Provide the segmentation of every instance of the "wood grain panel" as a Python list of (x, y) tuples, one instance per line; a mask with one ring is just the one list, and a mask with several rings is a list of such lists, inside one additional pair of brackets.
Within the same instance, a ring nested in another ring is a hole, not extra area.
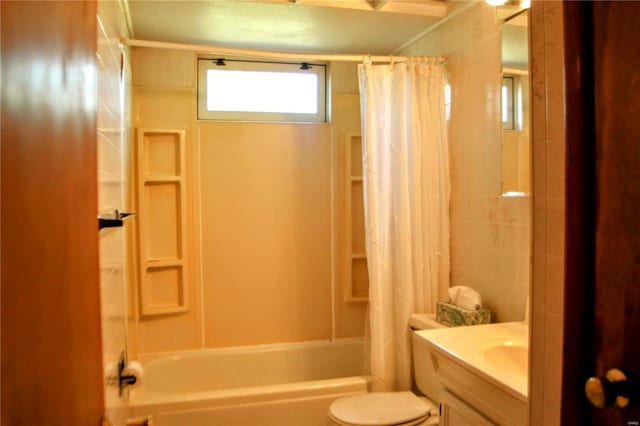
[[(640, 4), (636, 2), (593, 2), (595, 115), (597, 194), (596, 249), (596, 271), (594, 352), (597, 356), (595, 373), (603, 376), (608, 369), (616, 367), (640, 378), (640, 345), (638, 341), (640, 326), (640, 225), (640, 147), (638, 143), (640, 132), (640, 91), (638, 43), (640, 39)], [(624, 410), (614, 408), (596, 411), (593, 424), (637, 424), (640, 420), (640, 402), (636, 401), (634, 405)]]
[(96, 36), (96, 2), (21, 2), (3, 1), (1, 5), (2, 51), (2, 143), (1, 147), (2, 213), (2, 422), (7, 425), (99, 425), (103, 410), (100, 315), (98, 265), (95, 66)]
[(640, 226), (637, 215), (640, 210), (640, 148), (638, 144), (640, 105), (640, 81), (637, 77), (640, 61), (637, 51), (637, 42), (640, 38), (640, 4), (636, 2), (594, 2), (589, 4), (568, 2), (564, 4), (566, 35), (567, 133), (569, 154), (567, 158), (567, 280), (565, 290), (565, 336), (563, 356), (563, 399), (562, 424), (622, 425), (637, 424), (640, 419), (640, 403), (636, 401), (624, 411), (613, 407), (597, 409), (588, 406), (583, 392), (584, 380), (591, 375), (602, 376), (611, 368), (620, 368), (631, 375), (640, 377), (640, 346), (637, 342), (640, 318)]
[(593, 371), (593, 358), (584, 355), (583, 350), (592, 346), (593, 322), (593, 302), (595, 241), (594, 237), (595, 217), (595, 153), (593, 91), (592, 51), (590, 30), (587, 23), (591, 12), (590, 8), (577, 2), (567, 2), (564, 7), (565, 42), (566, 129), (566, 233), (564, 319), (566, 349), (563, 354), (562, 424), (587, 423), (590, 409), (581, 389), (585, 380)]

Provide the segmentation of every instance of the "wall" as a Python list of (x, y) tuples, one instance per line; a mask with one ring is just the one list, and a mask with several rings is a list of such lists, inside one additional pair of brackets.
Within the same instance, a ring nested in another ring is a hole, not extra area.
[[(119, 48), (119, 38), (128, 36), (123, 3), (113, 1), (99, 1), (98, 5), (97, 26), (98, 49), (97, 53), (98, 87), (97, 141), (98, 153), (98, 210), (100, 214), (111, 213), (116, 209), (123, 211), (129, 210), (127, 191), (127, 180), (129, 164), (129, 110), (127, 89), (130, 85), (130, 69), (128, 63), (127, 52)], [(127, 336), (126, 261), (127, 254), (125, 232), (124, 228), (106, 228), (99, 232), (101, 304), (102, 324), (103, 360), (105, 370), (112, 369), (117, 363), (122, 352), (126, 351)], [(105, 395), (106, 415), (113, 423), (122, 423), (127, 417), (127, 399), (118, 395), (118, 387), (105, 385)], [(123, 63), (124, 71), (120, 68)]]
[[(348, 271), (351, 266), (351, 241), (347, 241), (347, 225), (352, 219), (347, 213), (346, 203), (347, 199), (346, 187), (350, 184), (350, 178), (347, 174), (347, 136), (361, 133), (360, 104), (357, 70), (357, 65), (353, 63), (331, 63), (332, 82), (332, 163), (334, 182), (333, 202), (334, 202), (333, 214), (335, 226), (334, 233), (334, 246), (335, 274), (334, 279), (335, 337), (349, 337), (362, 336), (364, 322), (369, 320), (366, 316), (367, 302), (345, 302), (345, 294), (351, 293), (350, 277)], [(362, 241), (364, 235), (363, 226)]]
[[(195, 265), (200, 265), (199, 234), (200, 226), (199, 197), (193, 197), (193, 192), (197, 193), (199, 186), (198, 172), (199, 162), (198, 157), (199, 147), (197, 135), (198, 130), (195, 118), (195, 80), (193, 55), (182, 52), (164, 51), (133, 48), (132, 53), (132, 72), (133, 84), (132, 123), (134, 130), (132, 150), (135, 154), (137, 147), (135, 132), (138, 128), (184, 129), (186, 133), (187, 186), (190, 190), (186, 196), (191, 205), (187, 217), (189, 245), (187, 256), (191, 261), (187, 268), (187, 296), (190, 301), (189, 311), (181, 314), (141, 317), (140, 306), (139, 270), (129, 287), (130, 305), (135, 320), (129, 326), (131, 353), (137, 356), (142, 353), (203, 348), (202, 300), (201, 275)], [(137, 245), (135, 244), (132, 254), (132, 267), (137, 269)], [(132, 193), (137, 194), (135, 167), (132, 174)], [(138, 159), (134, 154), (134, 165)]]
[(340, 194), (344, 193), (338, 170), (344, 170), (344, 140), (347, 132), (359, 131), (359, 104), (354, 65), (338, 67), (332, 72), (333, 94), (332, 124), (240, 123), (198, 121), (195, 110), (196, 82), (196, 56), (190, 52), (137, 48), (133, 50), (134, 124), (137, 128), (186, 129), (188, 206), (189, 278), (186, 289), (190, 300), (189, 312), (159, 316), (140, 316), (137, 285), (129, 286), (132, 305), (138, 319), (131, 327), (133, 345), (139, 354), (158, 352), (362, 336), (364, 322), (364, 303), (343, 303), (339, 271), (342, 217), (338, 209)]
[(500, 85), (501, 79), (500, 30), (496, 21), (494, 8), (479, 0), (467, 6), (462, 4), (449, 20), (438, 26), (402, 50), (399, 54), (422, 56), (446, 56), (452, 89), (451, 112), (449, 131), (451, 178), (451, 286), (464, 285), (472, 287), (481, 293), (484, 305), (493, 311), (492, 321), (524, 320), (530, 277), (530, 197), (501, 197), (501, 152)]
[[(565, 148), (562, 1), (534, 1), (530, 13), (532, 163), (533, 217), (533, 254), (531, 311), (530, 420), (532, 425), (559, 425), (562, 381), (562, 321), (564, 265), (564, 180)], [(495, 123), (496, 104), (493, 76), (498, 75), (493, 59), (498, 53), (493, 51), (498, 44), (490, 41), (496, 37), (494, 15), (481, 1), (479, 4), (426, 36), (407, 49), (406, 54), (448, 55), (453, 91), (450, 142), (452, 146), (452, 247), (460, 245), (461, 234), (459, 214), (461, 206), (475, 209), (475, 214), (489, 212), (485, 207), (479, 212), (477, 206), (465, 204), (463, 177), (458, 170), (465, 159), (457, 152), (461, 143), (482, 144), (483, 140), (492, 140), (500, 129), (485, 129), (476, 123), (467, 134), (458, 135), (455, 123), (474, 123), (473, 116), (482, 117), (486, 110)], [(467, 271), (466, 266), (459, 258), (460, 248), (452, 248), (453, 281), (458, 284)], [(529, 206), (518, 205), (513, 216), (523, 229), (528, 227)], [(510, 203), (528, 204), (528, 199), (496, 199), (491, 196), (490, 201), (501, 204), (501, 215), (507, 214)], [(529, 267), (522, 264), (517, 275), (523, 275)], [(487, 102), (486, 107), (474, 99), (474, 94)], [(465, 237), (475, 240), (480, 229)], [(471, 244), (477, 249), (485, 246), (476, 241)], [(487, 166), (492, 166), (493, 155), (488, 160)], [(487, 150), (483, 155), (494, 154), (493, 150)], [(492, 232), (491, 237), (494, 241), (498, 235)], [(497, 180), (493, 175), (491, 188)], [(508, 282), (498, 282), (499, 288)]]
[(200, 134), (203, 292), (205, 340), (205, 347), (232, 346), (268, 343), (327, 339), (331, 337), (330, 154), (329, 126), (269, 123), (200, 123)]
[(533, 1), (530, 13), (531, 33), (532, 105), (533, 180), (533, 194), (534, 198), (533, 221), (534, 226), (532, 300), (530, 390), (531, 414), (531, 425), (560, 425), (562, 369), (564, 283), (565, 157), (564, 70), (563, 6), (561, 1)]

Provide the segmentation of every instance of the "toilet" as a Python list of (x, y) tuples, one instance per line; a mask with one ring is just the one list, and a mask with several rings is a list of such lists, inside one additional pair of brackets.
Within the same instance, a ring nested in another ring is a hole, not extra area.
[[(415, 382), (418, 388), (425, 396), (419, 396), (409, 391), (395, 392), (377, 392), (341, 398), (334, 401), (329, 408), (328, 419), (328, 424), (334, 426), (433, 426), (439, 424), (439, 402), (441, 390), (441, 386), (436, 376), (426, 342), (413, 333), (412, 344), (413, 361)], [(447, 327), (435, 321), (435, 314), (412, 314), (409, 324), (412, 330), (421, 330)]]

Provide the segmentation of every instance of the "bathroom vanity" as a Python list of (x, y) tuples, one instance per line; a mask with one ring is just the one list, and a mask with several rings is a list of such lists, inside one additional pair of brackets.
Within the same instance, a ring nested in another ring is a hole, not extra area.
[(528, 327), (526, 323), (512, 322), (463, 327), (418, 331), (417, 335), (427, 342), (435, 371), (443, 387), (441, 396), (442, 410), (441, 424), (445, 426), (482, 425), (527, 425), (528, 389)]

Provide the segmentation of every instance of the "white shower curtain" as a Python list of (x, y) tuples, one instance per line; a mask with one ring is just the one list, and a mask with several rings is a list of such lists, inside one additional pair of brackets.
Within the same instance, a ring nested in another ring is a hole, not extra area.
[(441, 60), (433, 58), (409, 58), (406, 63), (375, 65), (368, 63), (359, 65), (359, 73), (363, 139), (363, 167), (367, 256), (370, 286), (369, 290), (370, 364), (374, 391), (408, 390), (411, 386), (411, 350), (408, 323), (411, 312), (433, 312), (440, 288), (448, 289), (450, 264), (449, 243), (449, 202), (450, 194), (449, 165), (444, 96), (445, 68)]

